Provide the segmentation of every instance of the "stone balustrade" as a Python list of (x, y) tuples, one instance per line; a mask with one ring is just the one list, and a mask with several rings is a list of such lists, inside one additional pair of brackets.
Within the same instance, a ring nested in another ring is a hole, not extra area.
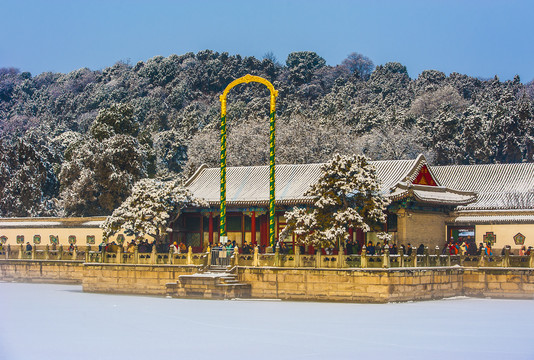
[[(503, 255), (442, 255), (440, 249), (436, 247), (431, 253), (427, 247), (423, 255), (418, 255), (414, 252), (408, 255), (402, 253), (391, 255), (387, 249), (380, 255), (368, 255), (364, 249), (361, 255), (349, 254), (324, 255), (319, 251), (315, 254), (300, 254), (298, 246), (295, 254), (282, 254), (277, 247), (274, 253), (259, 253), (257, 246), (252, 254), (239, 254), (237, 249), (231, 255), (230, 265), (242, 267), (274, 267), (297, 268), (402, 268), (462, 266), (468, 267), (529, 268), (534, 268), (534, 253), (527, 256), (510, 255), (508, 248)], [(82, 247), (75, 247), (73, 252), (66, 250), (60, 245), (57, 249), (53, 250), (47, 245), (43, 247), (33, 247), (32, 251), (26, 251), (23, 245), (12, 247), (8, 245), (0, 251), (0, 261), (5, 259), (70, 261), (77, 260), (90, 263), (135, 264), (160, 265), (188, 265), (205, 266), (210, 264), (211, 254), (210, 248), (204, 253), (193, 253), (191, 246), (186, 253), (157, 253), (154, 247), (152, 252), (146, 253), (139, 252), (137, 246), (133, 252), (123, 252), (122, 247), (118, 247), (116, 252), (112, 252), (93, 250), (90, 246)]]
[(237, 254), (237, 262), (233, 261), (234, 265), (246, 267), (278, 267), (297, 268), (301, 267), (308, 268), (404, 268), (431, 267), (447, 267), (457, 265), (467, 267), (497, 267), (506, 268), (511, 267), (534, 268), (534, 253), (528, 256), (510, 255), (508, 249), (503, 256), (469, 255), (441, 255), (440, 249), (436, 247), (432, 255), (426, 247), (424, 255), (418, 255), (414, 252), (410, 255), (403, 254), (401, 250), (400, 254), (391, 255), (387, 249), (380, 255), (367, 255), (364, 249), (361, 255), (348, 254), (324, 255), (319, 251), (314, 255), (300, 254), (298, 247), (295, 254), (281, 254), (277, 248), (274, 254), (259, 254), (256, 248), (253, 254)]

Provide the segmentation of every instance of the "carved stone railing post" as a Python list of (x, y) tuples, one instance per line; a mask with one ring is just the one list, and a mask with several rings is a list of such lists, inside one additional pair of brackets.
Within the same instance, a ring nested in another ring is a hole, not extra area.
[(403, 267), (405, 266), (404, 255), (403, 248), (399, 246), (398, 250), (399, 260), (399, 267)]
[(436, 262), (436, 266), (441, 266), (440, 251), (439, 246), (436, 245), (435, 250)]
[(280, 247), (278, 243), (277, 244), (275, 248), (274, 261), (274, 265), (275, 267), (279, 267), (280, 265)]
[(389, 246), (385, 244), (384, 248), (382, 265), (383, 268), (390, 268), (390, 259)]
[(20, 244), (19, 252), (18, 257), (18, 259), (23, 259), (23, 257), (24, 249), (23, 244)]
[(157, 256), (155, 243), (152, 247), (150, 261), (151, 264), (156, 264), (157, 262)]
[(77, 258), (77, 246), (74, 246), (74, 249), (72, 253), (72, 260), (76, 260)]
[(481, 250), (478, 266), (480, 267), (484, 267), (485, 265), (485, 253), (483, 248), (482, 251)]
[(295, 252), (294, 250), (295, 256), (295, 267), (300, 267), (301, 261), (300, 246), (296, 245), (295, 248)]
[(239, 248), (236, 246), (234, 249), (234, 254), (233, 252), (234, 260), (234, 264), (232, 265), (237, 266), (239, 265)]
[(321, 248), (318, 248), (316, 251), (315, 266), (316, 268), (320, 268), (322, 264), (322, 252)]
[(192, 247), (190, 246), (188, 247), (187, 260), (187, 265), (191, 265), (192, 263), (192, 256), (193, 252), (192, 251)]
[(103, 246), (102, 248), (101, 255), (101, 261), (102, 263), (106, 263), (107, 261), (106, 256), (107, 258), (106, 254), (106, 250), (107, 246)]
[(116, 259), (116, 263), (121, 264), (122, 262), (122, 249), (123, 251), (122, 245), (119, 245), (117, 248)]
[(49, 250), (49, 246), (50, 245), (46, 244), (45, 249), (45, 260), (49, 260), (50, 256)]
[(447, 266), (450, 267), (451, 265), (451, 258), (450, 251), (448, 251), (447, 256)]
[(259, 250), (258, 246), (256, 246), (254, 247), (253, 260), (253, 265), (254, 267), (258, 267), (259, 265)]
[[(169, 247), (168, 262), (170, 265), (174, 264), (174, 254), (173, 247)], [(210, 264), (210, 260), (211, 256), (210, 248), (208, 245), (208, 265)]]
[(417, 253), (414, 248), (413, 250), (412, 248), (412, 267), (414, 267), (414, 268), (418, 266), (418, 258)]
[(529, 268), (534, 268), (534, 251), (531, 250), (529, 257)]
[(430, 260), (429, 249), (427, 245), (424, 250), (424, 256), (425, 254), (424, 261), (424, 265), (425, 267), (429, 267), (430, 265)]
[(134, 264), (138, 264), (139, 262), (139, 251), (138, 246), (136, 243), (134, 250)]
[(85, 262), (88, 263), (90, 259), (90, 252), (91, 248), (90, 245), (88, 245), (86, 246), (85, 255)]
[(36, 259), (36, 246), (35, 244), (32, 248), (31, 255), (31, 259), (34, 260)]
[(6, 261), (7, 259), (8, 261), (9, 257), (11, 250), (11, 246), (8, 244), (6, 248), (5, 257)]
[(340, 243), (340, 246), (338, 254), (338, 260), (337, 264), (338, 268), (344, 268), (345, 266), (345, 259), (344, 248), (342, 243)]
[(361, 265), (360, 263), (361, 268), (367, 268), (368, 266), (367, 252), (366, 247), (364, 244), (361, 251)]
[(505, 253), (504, 257), (502, 261), (502, 267), (506, 267), (504, 268), (510, 267), (510, 249), (507, 245), (507, 247), (505, 247)]

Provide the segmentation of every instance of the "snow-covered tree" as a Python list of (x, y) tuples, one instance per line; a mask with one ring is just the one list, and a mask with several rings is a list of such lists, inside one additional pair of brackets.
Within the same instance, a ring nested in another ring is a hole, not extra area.
[(178, 218), (185, 207), (191, 207), (208, 206), (204, 200), (194, 198), (192, 194), (186, 189), (175, 181), (163, 181), (152, 179), (142, 179), (135, 184), (133, 188), (132, 193), (106, 220), (102, 225), (104, 236), (108, 237), (120, 231), (124, 231), (127, 235), (139, 237), (149, 236), (153, 238), (157, 241), (161, 241), (165, 237), (172, 222)]
[(434, 159), (434, 153), (427, 150), (420, 140), (423, 136), (420, 128), (416, 126), (408, 127), (401, 126), (400, 124), (385, 124), (375, 128), (370, 132), (360, 137), (357, 142), (360, 146), (363, 154), (374, 160), (388, 160), (411, 159), (415, 159), (419, 154), (423, 153), (427, 159)]
[(61, 201), (68, 215), (88, 216), (103, 215), (109, 215), (130, 193), (132, 187), (135, 182), (146, 175), (146, 154), (140, 146), (136, 138), (128, 135), (115, 135), (100, 142), (92, 138), (80, 143), (73, 143), (72, 148), (68, 148), (66, 154), (66, 160), (63, 164), (59, 176), (61, 183)]
[(138, 131), (139, 126), (134, 117), (133, 109), (130, 104), (119, 104), (115, 103), (108, 108), (101, 110), (91, 126), (90, 131), (91, 135), (96, 139), (100, 141), (111, 137), (117, 134), (136, 136)]
[(52, 216), (57, 215), (57, 198), (59, 187), (59, 182), (53, 169), (59, 160), (59, 156), (46, 137), (42, 137), (34, 133), (27, 133), (23, 138), (11, 141), (0, 138), (0, 216), (4, 217), (19, 216)]
[[(375, 168), (366, 157), (361, 155), (345, 156), (336, 154), (333, 159), (321, 167), (322, 173), (319, 179), (305, 195), (315, 197), (314, 204), (309, 208), (294, 208), (286, 214), (287, 226), (280, 234), (280, 238), (286, 238), (292, 231), (297, 235), (299, 242), (319, 247), (336, 246), (342, 241), (349, 239), (349, 228), (358, 228), (366, 232), (376, 230), (380, 224), (387, 220), (384, 211), (390, 201), (380, 195), (380, 187)], [(387, 238), (386, 234), (380, 232), (379, 237), (383, 239)]]

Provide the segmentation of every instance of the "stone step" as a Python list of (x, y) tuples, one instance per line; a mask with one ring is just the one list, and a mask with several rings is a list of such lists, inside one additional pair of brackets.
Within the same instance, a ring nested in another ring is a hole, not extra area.
[(250, 287), (250, 284), (242, 283), (235, 283), (231, 284), (221, 283), (223, 284), (218, 284), (215, 286), (226, 287)]
[(176, 283), (170, 283), (166, 284), (167, 294), (169, 296), (181, 298), (195, 298), (216, 299), (251, 298), (251, 284), (241, 283), (237, 280), (237, 275), (225, 272), (211, 272), (199, 273), (191, 275), (181, 275)]

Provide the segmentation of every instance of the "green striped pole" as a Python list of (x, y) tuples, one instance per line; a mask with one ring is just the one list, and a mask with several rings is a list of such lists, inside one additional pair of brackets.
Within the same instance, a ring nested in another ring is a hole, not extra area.
[(226, 131), (226, 98), (221, 99), (223, 112), (221, 116), (221, 139), (220, 162), (220, 232), (219, 241), (226, 242), (227, 233), (226, 228), (226, 142), (227, 138)]
[(221, 105), (221, 141), (220, 164), (220, 234), (219, 240), (223, 243), (227, 241), (226, 220), (226, 143), (227, 138), (226, 133), (226, 99), (229, 91), (235, 86), (239, 84), (253, 82), (261, 83), (267, 86), (270, 92), (270, 178), (269, 203), (269, 212), (270, 216), (269, 223), (269, 244), (274, 247), (275, 239), (275, 108), (276, 98), (278, 94), (271, 83), (267, 80), (258, 76), (248, 74), (231, 82), (225, 89), (220, 97)]
[(269, 160), (270, 168), (270, 183), (269, 206), (269, 212), (270, 216), (269, 223), (269, 235), (270, 245), (273, 246), (275, 245), (275, 97), (271, 95), (271, 102), (270, 125), (270, 156)]

